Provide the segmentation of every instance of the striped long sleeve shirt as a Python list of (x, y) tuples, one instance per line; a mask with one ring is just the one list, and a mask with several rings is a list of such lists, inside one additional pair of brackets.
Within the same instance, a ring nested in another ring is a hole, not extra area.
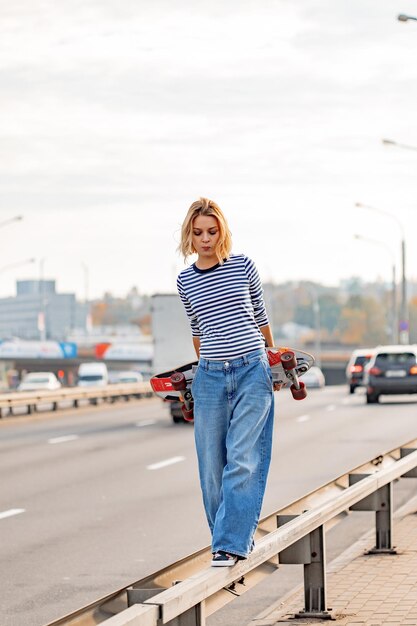
[(177, 288), (191, 325), (192, 335), (200, 338), (200, 355), (206, 359), (225, 360), (238, 357), (265, 346), (264, 337), (259, 329), (269, 323), (264, 304), (263, 291), (258, 272), (252, 260), (240, 253), (229, 257), (222, 265), (218, 264), (206, 270), (198, 269), (195, 264), (187, 268), (180, 273), (177, 280)]

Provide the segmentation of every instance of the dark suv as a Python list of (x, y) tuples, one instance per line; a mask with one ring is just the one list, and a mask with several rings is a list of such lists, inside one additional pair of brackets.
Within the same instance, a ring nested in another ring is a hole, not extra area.
[(402, 345), (381, 346), (376, 349), (374, 355), (367, 366), (365, 374), (366, 394), (367, 403), (377, 403), (381, 394), (387, 395), (398, 394), (412, 394), (417, 393), (417, 346)]
[(354, 393), (356, 388), (363, 385), (363, 379), (365, 367), (372, 357), (372, 350), (368, 349), (358, 349), (353, 351), (348, 363), (346, 370), (346, 375), (350, 393)]

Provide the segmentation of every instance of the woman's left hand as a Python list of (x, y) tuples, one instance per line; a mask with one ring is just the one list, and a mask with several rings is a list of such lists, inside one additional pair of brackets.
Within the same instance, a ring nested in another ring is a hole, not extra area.
[(273, 390), (276, 391), (280, 391), (282, 386), (281, 384), (277, 383), (273, 383)]

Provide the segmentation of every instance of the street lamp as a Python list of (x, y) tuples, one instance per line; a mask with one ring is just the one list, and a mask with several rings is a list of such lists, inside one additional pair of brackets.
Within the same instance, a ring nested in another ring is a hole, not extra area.
[(318, 367), (321, 368), (322, 364), (321, 353), (321, 328), (320, 311), (320, 307), (318, 295), (317, 291), (314, 287), (311, 292), (313, 301), (314, 324), (315, 330), (315, 360)]
[(355, 205), (356, 207), (363, 208), (374, 211), (391, 218), (396, 222), (400, 229), (401, 233), (401, 254), (402, 266), (401, 297), (399, 329), (399, 342), (402, 344), (409, 344), (409, 323), (407, 299), (406, 263), (406, 247), (404, 229), (402, 224), (395, 215), (381, 209), (365, 204), (357, 202)]
[(91, 310), (89, 306), (89, 283), (90, 285), (89, 276), (90, 276), (89, 272), (89, 268), (85, 262), (81, 263), (83, 269), (84, 275), (85, 302), (85, 326), (87, 335), (89, 335), (91, 331), (92, 324), (91, 317)]
[(89, 299), (89, 269), (86, 263), (83, 262), (81, 263), (84, 274), (84, 284), (85, 298), (85, 302), (87, 303)]
[(44, 266), (46, 258), (44, 257), (40, 259), (39, 266), (39, 280), (38, 284), (40, 296), (40, 311), (38, 317), (38, 328), (40, 335), (40, 340), (45, 342), (47, 333), (46, 328), (46, 298), (45, 291), (44, 270)]
[(355, 239), (371, 243), (380, 247), (382, 247), (390, 253), (392, 260), (392, 292), (391, 309), (392, 307), (391, 316), (391, 333), (392, 343), (398, 343), (397, 315), (396, 314), (397, 307), (396, 296), (396, 275), (395, 256), (391, 249), (388, 245), (383, 242), (357, 234), (355, 234), (354, 237)]
[(0, 227), (3, 227), (8, 225), (17, 221), (21, 221), (23, 218), (24, 217), (20, 215), (12, 218), (7, 219), (2, 222), (0, 222)]
[(412, 145), (404, 144), (391, 140), (384, 138), (383, 137), (382, 142), (385, 145), (393, 146), (408, 150), (417, 151), (417, 147)]
[(417, 21), (417, 17), (411, 16), (404, 14), (399, 14), (397, 18), (399, 21), (406, 22), (409, 20), (413, 20)]
[(34, 263), (36, 259), (32, 258), (9, 264), (0, 268), (0, 273), (2, 273), (5, 271), (28, 264)]

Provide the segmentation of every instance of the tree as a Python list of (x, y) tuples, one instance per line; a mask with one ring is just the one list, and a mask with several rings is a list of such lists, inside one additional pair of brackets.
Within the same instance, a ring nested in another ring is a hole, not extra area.
[(347, 343), (366, 345), (376, 345), (379, 343), (387, 343), (389, 339), (387, 335), (387, 327), (384, 308), (374, 297), (363, 297), (359, 295), (353, 295), (348, 298), (347, 304), (342, 308), (340, 323), (339, 327), (341, 340)]
[(339, 323), (342, 307), (338, 296), (331, 294), (324, 294), (319, 296), (320, 318), (321, 326), (326, 329), (329, 333), (333, 333), (337, 328)]

